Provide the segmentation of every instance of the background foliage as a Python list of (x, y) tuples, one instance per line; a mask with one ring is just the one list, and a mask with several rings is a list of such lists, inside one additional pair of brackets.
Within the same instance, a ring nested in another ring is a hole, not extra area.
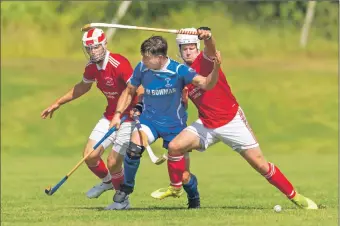
[[(165, 1), (161, 2), (149, 1), (137, 1), (132, 3), (128, 12), (120, 23), (124, 24), (170, 28), (195, 27), (206, 25), (212, 27), (215, 36), (222, 42), (228, 57), (251, 57), (265, 55), (269, 56), (273, 54), (284, 55), (300, 54), (325, 57), (337, 55), (338, 25), (338, 1), (317, 2), (315, 16), (311, 30), (307, 49), (302, 51), (299, 47), (299, 38), (308, 2), (304, 1), (274, 2), (247, 2), (189, 1)], [(32, 2), (3, 2), (1, 9), (1, 19), (3, 49), (2, 54), (7, 57), (43, 57), (52, 55), (57, 58), (74, 57), (78, 58), (83, 55), (80, 50), (80, 42), (81, 34), (78, 29), (87, 22), (110, 22), (114, 16), (119, 5), (119, 1), (98, 2), (80, 1), (60, 1), (46, 2), (34, 1)], [(140, 43), (149, 33), (123, 30), (119, 30), (111, 42), (115, 44), (115, 51), (128, 51), (135, 52), (137, 46), (130, 43)], [(253, 39), (249, 42), (249, 37)]]
[[(242, 107), (267, 159), (277, 165), (291, 181), (298, 191), (327, 207), (316, 211), (297, 210), (294, 205), (257, 173), (236, 153), (221, 143), (214, 145), (205, 153), (191, 152), (191, 170), (198, 176), (202, 205), (202, 209), (195, 211), (186, 210), (186, 197), (160, 201), (151, 199), (149, 192), (169, 184), (166, 164), (156, 166), (144, 155), (131, 199), (133, 210), (120, 212), (100, 211), (112, 201), (112, 191), (106, 192), (97, 200), (85, 198), (86, 191), (99, 181), (83, 164), (53, 197), (46, 196), (44, 190), (47, 185), (54, 185), (80, 160), (87, 138), (105, 109), (106, 100), (100, 91), (94, 87), (89, 93), (79, 99), (61, 107), (51, 119), (41, 120), (40, 112), (81, 80), (86, 60), (81, 50), (81, 26), (89, 22), (110, 22), (116, 12), (119, 2), (115, 1), (108, 2), (34, 1), (26, 2), (6, 1), (1, 4), (1, 225), (8, 226), (60, 226), (104, 226), (144, 225), (148, 226), (171, 225), (214, 225), (267, 225), (284, 226), (288, 225), (311, 226), (338, 225), (338, 104), (338, 2), (318, 2), (306, 50), (299, 47), (300, 30), (304, 20), (307, 2), (242, 2), (134, 1), (128, 13), (120, 23), (125, 24), (169, 28), (196, 27), (204, 25), (211, 27), (223, 58), (222, 67), (233, 92)], [(134, 66), (140, 60), (139, 47), (141, 42), (154, 33), (142, 31), (119, 30), (109, 43), (110, 50), (126, 55)], [(173, 34), (164, 34), (169, 43), (169, 55), (176, 59), (177, 50)], [(197, 110), (189, 103), (189, 123), (197, 119)], [(160, 139), (151, 147), (159, 155), (165, 152)], [(278, 203), (284, 208), (278, 215), (272, 209)], [(102, 157), (106, 161), (107, 150)]]

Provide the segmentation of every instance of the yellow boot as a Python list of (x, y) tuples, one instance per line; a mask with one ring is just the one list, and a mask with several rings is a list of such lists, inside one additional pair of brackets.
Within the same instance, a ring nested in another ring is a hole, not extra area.
[(318, 209), (318, 207), (316, 203), (310, 199), (298, 193), (296, 193), (296, 195), (291, 200), (292, 202), (300, 208), (305, 209)]
[(169, 197), (179, 198), (183, 193), (183, 191), (182, 187), (177, 188), (172, 186), (167, 187), (169, 188), (162, 188), (155, 191), (151, 193), (151, 196), (156, 199), (161, 199), (159, 200)]

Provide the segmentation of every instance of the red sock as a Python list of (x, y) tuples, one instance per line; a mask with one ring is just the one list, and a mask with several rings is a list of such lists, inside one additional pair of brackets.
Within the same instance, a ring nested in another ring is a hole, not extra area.
[(115, 173), (111, 174), (111, 181), (115, 190), (120, 190), (120, 186), (123, 182), (124, 178), (124, 172), (122, 168), (120, 171)]
[(177, 187), (181, 187), (182, 185), (182, 181), (183, 173), (185, 170), (185, 159), (183, 155), (181, 156), (174, 156), (168, 155), (168, 159), (167, 163), (168, 167), (168, 171), (171, 183), (169, 184), (172, 186)]
[(101, 158), (97, 163), (97, 165), (95, 166), (88, 166), (88, 167), (95, 175), (101, 179), (105, 178), (108, 174), (108, 170), (105, 164)]
[(269, 171), (264, 175), (263, 175), (268, 181), (270, 183), (280, 190), (280, 191), (290, 199), (294, 197), (296, 193), (293, 186), (292, 185), (288, 180), (274, 164), (270, 163), (268, 163), (269, 165)]

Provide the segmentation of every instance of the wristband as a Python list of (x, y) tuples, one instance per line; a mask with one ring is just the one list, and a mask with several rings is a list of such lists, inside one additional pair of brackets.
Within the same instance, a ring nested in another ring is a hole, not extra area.
[(137, 110), (141, 113), (142, 113), (143, 109), (143, 104), (144, 103), (140, 102), (138, 103), (133, 107)]

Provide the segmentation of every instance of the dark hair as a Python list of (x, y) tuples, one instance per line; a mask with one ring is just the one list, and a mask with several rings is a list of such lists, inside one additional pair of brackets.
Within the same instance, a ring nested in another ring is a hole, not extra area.
[(158, 55), (167, 56), (167, 52), (168, 46), (167, 41), (161, 36), (152, 36), (144, 41), (141, 45), (141, 49), (140, 50), (142, 55), (147, 55), (149, 54), (154, 55)]

